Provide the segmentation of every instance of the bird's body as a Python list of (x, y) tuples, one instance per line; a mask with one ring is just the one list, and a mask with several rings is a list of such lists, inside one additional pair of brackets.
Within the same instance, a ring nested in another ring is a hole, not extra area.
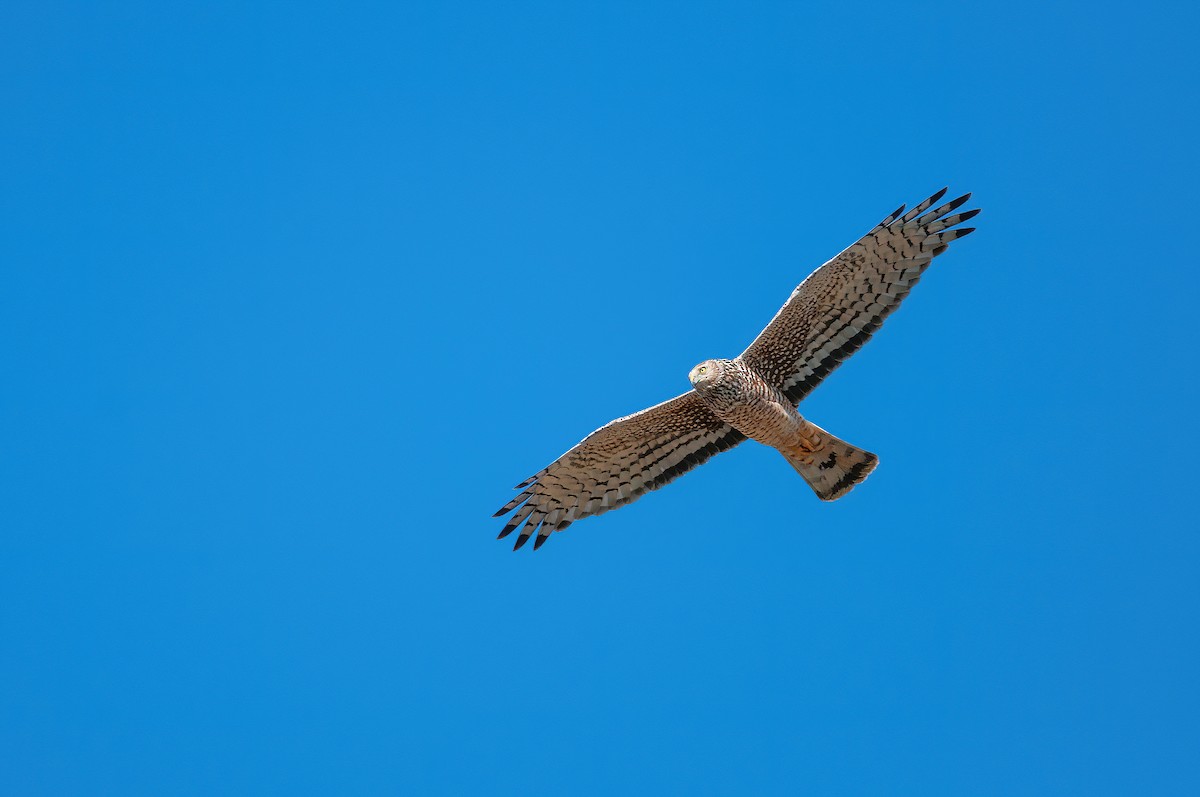
[(789, 403), (781, 391), (767, 382), (761, 375), (739, 359), (729, 360), (707, 360), (692, 370), (690, 380), (703, 402), (714, 414), (749, 438), (775, 448), (799, 444), (804, 422), (796, 408)]
[(694, 388), (704, 403), (714, 414), (746, 437), (778, 450), (823, 500), (834, 500), (847, 492), (870, 473), (879, 460), (875, 455), (850, 445), (803, 418), (784, 393), (739, 357), (733, 360), (709, 360), (696, 366), (689, 376)]
[(945, 188), (902, 216), (903, 205), (856, 243), (807, 277), (753, 343), (736, 359), (707, 360), (691, 370), (692, 391), (601, 427), (550, 465), (517, 486), (522, 491), (495, 514), (514, 512), (499, 537), (521, 528), (515, 548), (519, 548), (536, 533), (535, 549), (576, 520), (626, 504), (748, 438), (777, 449), (823, 501), (837, 499), (866, 477), (879, 461), (875, 455), (844, 442), (802, 417), (796, 405), (850, 354), (859, 349), (910, 291), (934, 257), (945, 250), (949, 242), (972, 232), (973, 228), (949, 229), (979, 213), (975, 210), (949, 215), (969, 198), (969, 194), (932, 210)]

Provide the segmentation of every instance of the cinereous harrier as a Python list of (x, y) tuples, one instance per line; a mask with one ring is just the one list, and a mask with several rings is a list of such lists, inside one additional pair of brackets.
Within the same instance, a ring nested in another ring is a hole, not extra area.
[(943, 189), (907, 213), (903, 205), (857, 242), (809, 275), (796, 289), (772, 321), (738, 358), (705, 360), (690, 371), (692, 391), (601, 427), (545, 468), (515, 487), (522, 491), (495, 514), (496, 518), (516, 510), (499, 535), (500, 539), (521, 527), (514, 551), (536, 533), (535, 549), (574, 521), (627, 504), (748, 438), (777, 449), (823, 501), (832, 501), (847, 493), (873, 470), (879, 458), (834, 436), (800, 416), (796, 406), (840, 363), (861, 347), (905, 298), (935, 256), (975, 228), (951, 228), (977, 215), (978, 209), (949, 215), (969, 199), (970, 193), (931, 210), (947, 191)]

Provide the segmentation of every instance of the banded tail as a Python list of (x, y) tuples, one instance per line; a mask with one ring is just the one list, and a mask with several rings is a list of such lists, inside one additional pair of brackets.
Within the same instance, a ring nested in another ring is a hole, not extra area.
[(805, 480), (822, 501), (833, 501), (848, 493), (854, 486), (865, 479), (878, 464), (878, 458), (875, 454), (856, 447), (830, 434), (816, 425), (805, 421), (804, 438), (817, 445), (811, 448), (802, 446), (791, 449), (779, 449), (789, 463)]

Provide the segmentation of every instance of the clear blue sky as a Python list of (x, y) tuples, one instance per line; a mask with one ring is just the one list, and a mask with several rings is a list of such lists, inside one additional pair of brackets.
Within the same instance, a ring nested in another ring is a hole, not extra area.
[[(417, 794), (1200, 794), (1200, 524), (1196, 523), (1198, 61), (1195, 6), (1008, 2), (891, 4), (654, 3), (430, 4), (5, 3), (0, 25), (0, 784), (4, 795)], [(942, 187), (975, 192), (979, 232), (951, 248), (879, 335), (803, 405), (814, 422), (881, 455), (881, 467), (845, 500), (823, 506), (776, 453), (747, 444), (623, 510), (577, 524), (536, 553), (513, 554), (489, 516), (517, 483), (604, 422), (679, 393), (699, 359), (738, 354), (805, 275), (893, 209)]]

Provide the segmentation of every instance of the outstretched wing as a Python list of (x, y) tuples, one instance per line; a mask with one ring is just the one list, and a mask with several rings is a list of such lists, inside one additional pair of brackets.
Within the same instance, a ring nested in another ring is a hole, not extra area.
[(929, 211), (947, 191), (943, 189), (905, 214), (903, 205), (857, 242), (812, 273), (795, 290), (787, 302), (740, 358), (781, 389), (793, 404), (798, 403), (845, 359), (859, 349), (900, 304), (935, 256), (941, 254), (950, 242), (971, 233), (975, 228), (950, 228), (977, 215), (978, 209), (949, 215), (969, 199), (970, 193)]
[(719, 453), (740, 443), (746, 437), (713, 414), (693, 391), (642, 411), (613, 421), (592, 433), (550, 465), (514, 488), (523, 491), (495, 513), (496, 518), (516, 510), (498, 536), (502, 538), (521, 526), (514, 550), (519, 549), (535, 532), (539, 535), (533, 549), (539, 548), (552, 532), (564, 530), (573, 521), (631, 503), (643, 494), (660, 487)]

